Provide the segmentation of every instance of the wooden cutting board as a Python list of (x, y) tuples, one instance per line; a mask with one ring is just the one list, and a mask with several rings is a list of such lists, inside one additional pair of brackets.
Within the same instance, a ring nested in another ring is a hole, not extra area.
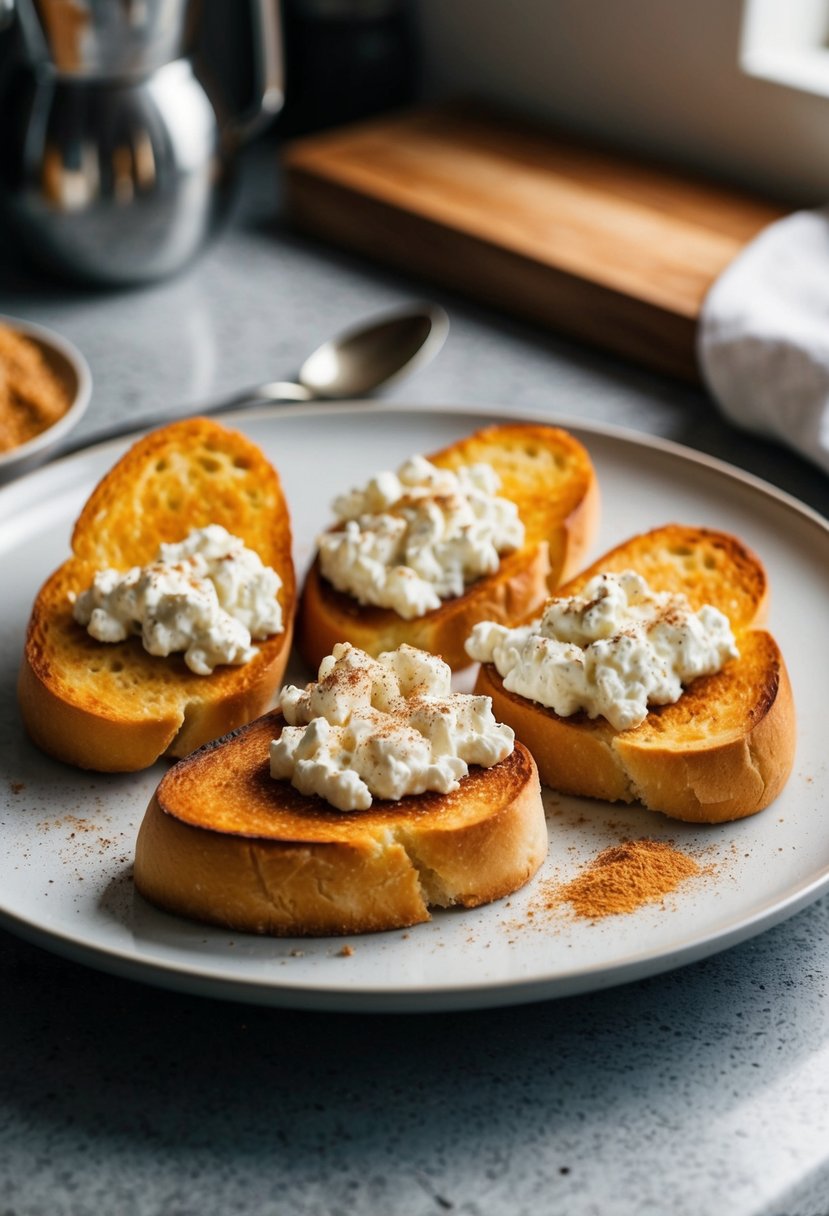
[(785, 208), (742, 192), (584, 145), (545, 130), (474, 105), (444, 105), (388, 116), (296, 140), (283, 149), (286, 212), (292, 222), (306, 232), (670, 374), (698, 380), (695, 340), (702, 299), (717, 276), (759, 230), (786, 213)]

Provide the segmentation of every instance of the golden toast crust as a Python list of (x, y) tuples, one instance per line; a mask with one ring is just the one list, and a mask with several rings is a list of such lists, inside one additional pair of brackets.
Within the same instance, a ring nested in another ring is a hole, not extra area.
[(752, 815), (770, 804), (784, 786), (793, 765), (796, 729), (793, 696), (783, 657), (771, 634), (755, 626), (766, 610), (767, 578), (759, 559), (735, 537), (707, 529), (667, 525), (619, 546), (561, 589), (562, 596), (576, 593), (595, 573), (634, 568), (657, 590), (684, 591), (695, 608), (709, 602), (729, 615), (741, 655), (716, 674), (695, 680), (674, 705), (653, 708), (641, 726), (617, 733), (603, 718), (590, 719), (583, 713), (566, 718), (507, 690), (493, 664), (484, 664), (479, 671), (475, 691), (492, 697), (495, 717), (509, 724), (535, 756), (543, 783), (562, 792), (612, 801), (638, 801), (671, 817), (694, 822), (720, 822)]
[[(296, 588), (291, 553), (290, 519), (279, 477), (259, 449), (242, 435), (207, 419), (191, 419), (168, 426), (139, 440), (94, 489), (73, 530), (73, 555), (44, 583), (31, 613), (17, 691), (24, 723), (34, 742), (50, 755), (71, 764), (103, 771), (130, 771), (146, 767), (163, 754), (179, 756), (262, 713), (269, 706), (283, 674), (291, 643)], [(192, 674), (178, 655), (162, 658), (149, 655), (136, 637), (115, 645), (98, 643), (73, 619), (70, 596), (89, 586), (96, 571), (109, 566), (123, 569), (152, 560), (161, 541), (181, 540), (191, 529), (219, 523), (255, 550), (280, 575), (284, 631), (258, 644), (258, 653), (247, 665), (222, 667), (206, 678)]]
[(280, 714), (272, 713), (182, 760), (163, 778), (147, 810), (136, 845), (135, 886), (151, 902), (182, 915), (246, 931), (279, 935), (322, 935), (366, 932), (401, 927), (429, 919), (429, 906), (476, 906), (509, 894), (530, 879), (546, 856), (547, 836), (536, 766), (529, 752), (518, 743), (512, 754), (490, 769), (472, 768), (455, 793), (414, 795), (395, 802), (377, 800), (368, 811), (340, 813), (318, 798), (301, 795), (287, 782), (270, 778), (268, 748), (284, 724)]

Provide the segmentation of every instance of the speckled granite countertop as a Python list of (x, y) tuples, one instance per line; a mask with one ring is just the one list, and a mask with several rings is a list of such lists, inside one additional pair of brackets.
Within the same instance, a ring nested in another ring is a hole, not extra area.
[[(283, 1012), (177, 995), (84, 969), (0, 932), (0, 1212), (5, 1216), (301, 1214), (519, 1216), (524, 1213), (774, 1216), (817, 1216), (829, 1212), (829, 902), (825, 899), (749, 943), (667, 975), (594, 995), (489, 1012), (383, 1017)], [(95, 295), (45, 284), (0, 250), (0, 311), (51, 325), (81, 346), (92, 366), (96, 392), (82, 434), (123, 418), (134, 420), (266, 379), (290, 375), (316, 343), (361, 315), (423, 295), (443, 302), (452, 317), (451, 337), (436, 363), (396, 387), (390, 399), (424, 406), (496, 404), (608, 422), (678, 440), (746, 468), (829, 514), (829, 482), (803, 460), (727, 427), (701, 392), (663, 380), (297, 238), (278, 227), (270, 171), (249, 182), (230, 228), (190, 270), (169, 283), (138, 292)]]

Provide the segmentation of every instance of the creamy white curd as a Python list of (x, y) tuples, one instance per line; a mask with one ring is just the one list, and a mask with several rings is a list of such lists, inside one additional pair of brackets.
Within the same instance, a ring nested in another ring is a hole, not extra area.
[(441, 659), (405, 644), (374, 659), (349, 643), (341, 643), (320, 664), (318, 681), (305, 689), (289, 686), (283, 689), (278, 702), (288, 724), (270, 747), (270, 774), (277, 779), (288, 779), (302, 794), (319, 796), (341, 811), (366, 810), (374, 799), (396, 799), (429, 791), (447, 793), (455, 789), (472, 764), (490, 768), (513, 750), (513, 730), (494, 721), (490, 698), (451, 692), (451, 670)]
[(591, 719), (602, 715), (617, 731), (635, 727), (647, 716), (648, 706), (675, 703), (691, 680), (718, 671), (739, 653), (726, 615), (708, 604), (695, 613), (684, 595), (654, 592), (643, 578), (633, 571), (597, 575), (585, 586), (581, 595), (550, 600), (540, 620), (513, 630), (491, 621), (477, 624), (465, 645), (471, 659), (493, 663), (502, 677), (505, 688), (549, 708), (564, 717), (583, 710)]
[(414, 456), (395, 473), (384, 472), (334, 502), (334, 513), (343, 526), (318, 538), (321, 573), (335, 588), (351, 595), (362, 604), (390, 608), (406, 619), (414, 619), (440, 606), (441, 601), (461, 595), (469, 582), (498, 570), (501, 555), (521, 547), (525, 532), (514, 503), (496, 494), (501, 482), (492, 467), (484, 463), (462, 467), (455, 471), (438, 468), (421, 456)]
[(110, 568), (96, 573), (91, 587), (77, 596), (73, 608), (74, 619), (99, 641), (111, 644), (139, 634), (145, 649), (152, 655), (163, 656), (182, 651), (185, 663), (195, 674), (208, 675), (220, 664), (238, 665), (249, 661), (257, 652), (252, 642), (283, 631), (282, 611), (277, 596), (282, 583), (276, 572), (263, 564), (258, 555), (219, 524), (192, 531), (181, 543), (161, 544), (154, 562), (122, 572)]

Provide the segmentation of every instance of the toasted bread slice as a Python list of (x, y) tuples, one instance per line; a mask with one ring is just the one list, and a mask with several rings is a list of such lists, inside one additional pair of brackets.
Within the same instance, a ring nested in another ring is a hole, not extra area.
[[(253, 719), (269, 708), (284, 671), (291, 642), (296, 593), (289, 514), (279, 477), (258, 447), (242, 435), (207, 419), (191, 419), (164, 427), (139, 440), (100, 482), (77, 519), (72, 538), (73, 555), (49, 578), (37, 596), (30, 619), (18, 685), (20, 709), (28, 732), (41, 749), (66, 763), (102, 771), (130, 771), (147, 767), (163, 754), (183, 756), (201, 744)], [(242, 666), (218, 666), (210, 677), (192, 674), (179, 654), (158, 658), (146, 653), (138, 636), (116, 644), (96, 642), (73, 618), (71, 597), (89, 586), (97, 570), (109, 567), (123, 570), (152, 561), (161, 542), (180, 541), (190, 530), (218, 523), (245, 542), (282, 580), (283, 631), (257, 643), (258, 653)]]
[(224, 739), (204, 747), (172, 768), (163, 778), (147, 810), (137, 838), (134, 873), (137, 890), (155, 905), (184, 916), (254, 933), (319, 936), (393, 929), (429, 920), (429, 906), (477, 906), (511, 893), (532, 878), (547, 853), (547, 836), (537, 771), (530, 753), (520, 745), (493, 768), (471, 768), (457, 790), (448, 794), (423, 794), (394, 801), (376, 800), (368, 811), (338, 812), (321, 799), (300, 794), (289, 782), (270, 778), (269, 743), (280, 735), (284, 720), (273, 712)]
[(480, 462), (490, 463), (501, 479), (500, 495), (516, 503), (526, 532), (523, 548), (502, 558), (498, 571), (471, 584), (464, 594), (413, 620), (405, 620), (393, 610), (361, 605), (354, 597), (336, 590), (322, 575), (315, 559), (304, 582), (298, 617), (298, 643), (303, 657), (314, 670), (336, 642), (349, 641), (374, 656), (407, 643), (441, 656), (454, 670), (470, 665), (463, 644), (476, 620), (486, 619), (510, 623), (539, 608), (564, 577), (575, 571), (584, 559), (598, 522), (599, 486), (588, 453), (576, 439), (559, 428), (538, 425), (513, 424), (485, 428), (428, 457), (435, 465), (451, 469)]
[(594, 574), (634, 569), (656, 590), (685, 593), (695, 611), (707, 602), (728, 615), (741, 655), (715, 674), (694, 679), (675, 704), (652, 708), (644, 722), (635, 728), (617, 732), (602, 718), (590, 719), (582, 712), (567, 718), (506, 689), (493, 664), (481, 666), (475, 691), (492, 697), (495, 716), (512, 727), (537, 760), (542, 782), (562, 792), (613, 801), (635, 802), (679, 820), (714, 823), (740, 818), (762, 810), (779, 794), (791, 770), (795, 746), (795, 714), (790, 683), (780, 650), (771, 635), (757, 626), (765, 614), (768, 587), (765, 571), (758, 557), (733, 536), (705, 529), (670, 525), (636, 537), (616, 548), (559, 590), (561, 595), (575, 595)]

